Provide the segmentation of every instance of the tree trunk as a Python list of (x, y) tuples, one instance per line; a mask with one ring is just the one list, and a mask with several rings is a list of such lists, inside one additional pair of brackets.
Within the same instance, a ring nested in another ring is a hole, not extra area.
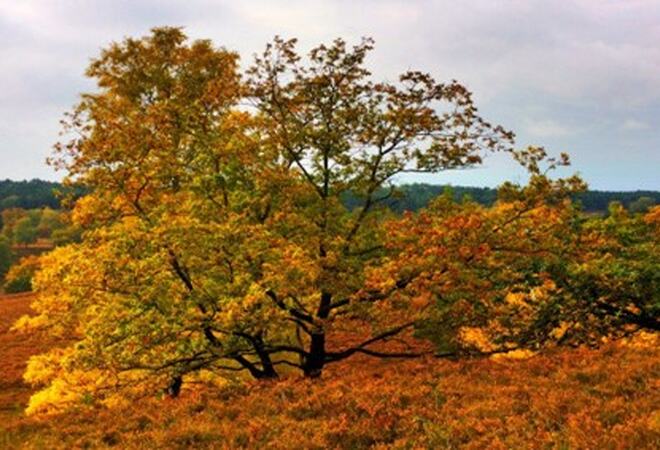
[(182, 377), (180, 376), (175, 376), (172, 380), (170, 384), (167, 389), (167, 393), (171, 398), (175, 398), (179, 396), (182, 385)]
[[(319, 327), (311, 332), (311, 340), (308, 354), (303, 364), (303, 371), (306, 377), (312, 378), (316, 378), (320, 377), (326, 361), (325, 340), (325, 330)], [(324, 320), (329, 316), (332, 294), (326, 292), (322, 292), (319, 307), (316, 316), (320, 319)]]
[(322, 371), (325, 361), (325, 335), (323, 330), (318, 330), (313, 332), (312, 331), (309, 353), (306, 357), (303, 366), (304, 375), (309, 378), (317, 378), (321, 376)]

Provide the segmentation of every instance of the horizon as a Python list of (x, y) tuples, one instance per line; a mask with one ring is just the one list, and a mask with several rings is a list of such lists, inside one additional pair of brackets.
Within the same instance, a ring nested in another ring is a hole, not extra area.
[[(450, 183), (435, 183), (415, 181), (406, 181), (402, 183), (397, 183), (398, 186), (403, 186), (420, 185), (446, 187), (466, 188), (473, 189), (486, 189), (495, 190), (499, 188), (499, 186), (469, 185)], [(615, 193), (660, 193), (660, 189), (639, 189), (621, 190), (599, 189), (593, 189), (588, 186), (586, 192)], [(41, 178), (21, 179), (3, 178), (5, 179), (0, 178), (0, 183), (8, 181), (18, 183), (25, 182), (38, 181), (54, 183), (62, 183), (63, 179), (57, 180), (50, 180)]]

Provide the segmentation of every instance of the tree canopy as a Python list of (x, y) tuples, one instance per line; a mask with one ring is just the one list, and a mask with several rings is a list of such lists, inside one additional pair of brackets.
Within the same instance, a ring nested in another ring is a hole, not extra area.
[[(524, 287), (555, 289), (541, 270), (539, 257), (575, 248), (574, 236), (563, 233), (576, 222), (568, 197), (585, 186), (578, 177), (550, 181), (544, 170), (569, 163), (567, 155), (550, 159), (542, 148), (514, 150), (512, 133), (481, 118), (468, 90), (456, 81), (441, 83), (422, 72), (404, 72), (395, 83), (374, 81), (364, 62), (374, 44), (369, 38), (350, 48), (341, 38), (311, 50), (306, 58), (298, 53), (295, 40), (275, 39), (242, 75), (236, 54), (204, 40), (189, 42), (179, 28), (156, 28), (146, 37), (113, 44), (91, 63), (87, 74), (97, 82), (97, 92), (85, 94), (66, 124), (78, 137), (58, 146), (51, 163), (68, 172), (67, 182), (83, 185), (88, 193), (76, 203), (72, 220), (84, 229), (82, 242), (58, 248), (43, 258), (34, 282), (39, 295), (34, 307), (38, 316), (25, 319), (17, 326), (75, 336), (72, 345), (32, 359), (26, 377), (47, 387), (33, 398), (31, 410), (39, 410), (89, 396), (111, 402), (115, 393), (140, 395), (166, 388), (176, 396), (184, 379), (245, 371), (257, 378), (274, 378), (287, 366), (311, 378), (320, 376), (325, 366), (359, 353), (380, 357), (414, 357), (417, 352), (382, 350), (380, 343), (407, 332), (450, 334), (451, 351), (470, 347), (467, 325), (485, 327), (487, 312), (495, 313), (500, 302), (521, 290), (524, 279), (537, 276)], [(506, 152), (531, 172), (528, 187), (503, 186), (495, 209), (440, 199), (423, 214), (396, 216), (385, 205), (396, 189), (391, 180), (403, 172), (435, 172), (478, 165), (490, 152)], [(521, 342), (529, 327), (506, 331), (501, 343)], [(344, 202), (349, 193), (355, 201), (350, 209)]]

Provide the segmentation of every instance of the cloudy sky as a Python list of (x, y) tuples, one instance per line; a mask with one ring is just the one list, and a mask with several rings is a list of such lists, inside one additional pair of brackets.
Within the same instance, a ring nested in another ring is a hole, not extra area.
[[(393, 80), (399, 72), (409, 69), (428, 71), (441, 80), (458, 79), (472, 90), (483, 116), (518, 133), (518, 145), (542, 144), (551, 152), (566, 151), (572, 155), (574, 171), (581, 173), (594, 189), (660, 189), (660, 0), (333, 0), (279, 1), (257, 0), (229, 1), (217, 0), (0, 0), (0, 178), (61, 178), (62, 174), (54, 172), (43, 162), (58, 138), (59, 119), (76, 101), (79, 93), (95, 89), (83, 74), (88, 63), (109, 41), (146, 34), (152, 26), (181, 25), (192, 38), (210, 38), (218, 45), (239, 51), (245, 64), (275, 35), (299, 38), (303, 49), (339, 36), (356, 43), (361, 36), (373, 36), (377, 43), (369, 64), (377, 78)], [(507, 161), (491, 157), (481, 169), (442, 174), (419, 180), (490, 187), (506, 179), (521, 180), (521, 174)]]

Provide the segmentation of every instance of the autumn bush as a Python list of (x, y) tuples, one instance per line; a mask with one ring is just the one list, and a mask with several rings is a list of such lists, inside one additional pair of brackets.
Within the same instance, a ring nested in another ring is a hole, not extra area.
[(28, 292), (32, 290), (32, 280), (36, 272), (40, 266), (39, 256), (31, 255), (22, 258), (10, 268), (5, 277), (3, 287), (4, 292), (9, 293), (15, 293)]

